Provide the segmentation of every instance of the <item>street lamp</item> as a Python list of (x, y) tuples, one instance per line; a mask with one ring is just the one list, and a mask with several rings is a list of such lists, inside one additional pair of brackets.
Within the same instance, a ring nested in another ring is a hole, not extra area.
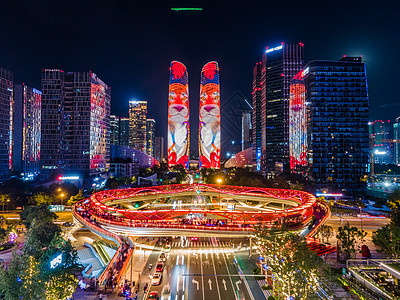
[(62, 199), (64, 196), (63, 192), (60, 196), (60, 204), (62, 207)]
[(220, 185), (222, 181), (221, 177), (220, 179), (219, 177), (217, 180), (219, 188), (219, 208), (221, 208), (220, 203)]
[(362, 217), (362, 208), (363, 207), (359, 206), (360, 212), (361, 227), (361, 230), (363, 230)]

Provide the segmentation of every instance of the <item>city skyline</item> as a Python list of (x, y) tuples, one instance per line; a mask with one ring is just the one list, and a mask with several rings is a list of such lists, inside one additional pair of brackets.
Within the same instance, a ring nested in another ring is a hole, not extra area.
[[(346, 10), (352, 14), (342, 12), (340, 2), (333, 5), (311, 1), (304, 6), (294, 2), (290, 5), (275, 3), (268, 13), (268, 21), (255, 23), (252, 12), (265, 10), (267, 4), (262, 2), (239, 7), (222, 3), (210, 5), (201, 3), (202, 11), (186, 12), (170, 11), (171, 6), (166, 4), (151, 7), (147, 4), (135, 5), (110, 4), (106, 6), (94, 6), (89, 3), (79, 5), (80, 15), (74, 15), (75, 2), (63, 9), (56, 3), (43, 5), (28, 3), (21, 7), (13, 3), (6, 3), (1, 23), (6, 30), (0, 30), (2, 41), (15, 40), (15, 43), (5, 42), (0, 49), (0, 65), (14, 72), (14, 82), (18, 84), (23, 82), (32, 87), (40, 88), (40, 69), (54, 67), (81, 71), (91, 70), (108, 82), (113, 91), (112, 114), (126, 116), (130, 99), (148, 99), (151, 119), (159, 116), (157, 134), (167, 136), (167, 117), (161, 113), (166, 109), (165, 98), (168, 88), (168, 69), (170, 60), (184, 61), (192, 75), (188, 87), (195, 96), (199, 91), (198, 83), (200, 75), (195, 73), (208, 61), (217, 60), (221, 67), (221, 80), (224, 84), (221, 90), (222, 97), (226, 99), (238, 89), (247, 99), (251, 99), (252, 69), (267, 46), (271, 48), (279, 46), (281, 42), (305, 44), (304, 57), (305, 63), (315, 59), (334, 60), (345, 54), (349, 56), (362, 55), (367, 67), (371, 107), (370, 120), (388, 118), (393, 120), (397, 117), (396, 89), (388, 82), (399, 75), (399, 71), (395, 66), (398, 59), (395, 55), (395, 49), (400, 46), (395, 37), (395, 30), (398, 26), (397, 18), (390, 16), (398, 9), (398, 3), (392, 2), (383, 7), (365, 7), (356, 2), (346, 3)], [(230, 34), (219, 40), (215, 39), (210, 43), (198, 43), (212, 33), (218, 35), (223, 32), (225, 24), (240, 17), (244, 24), (234, 24)], [(121, 21), (128, 19), (126, 28), (121, 28), (117, 17), (106, 22), (101, 19), (109, 13), (113, 15), (120, 15)], [(97, 49), (80, 54), (71, 47), (78, 44), (85, 49), (94, 43), (98, 44)], [(191, 122), (191, 127), (195, 128), (198, 121), (193, 112), (198, 110), (196, 102), (190, 112), (195, 116)], [(20, 13), (26, 15), (30, 22), (17, 22)], [(65, 28), (66, 18), (72, 18), (71, 27)], [(303, 19), (308, 21), (298, 22), (297, 14), (301, 10)], [(144, 47), (132, 47), (131, 39), (135, 41)], [(97, 30), (84, 24), (100, 24)], [(28, 42), (31, 46), (28, 52), (23, 50)], [(123, 37), (128, 34), (133, 36), (128, 40)]]

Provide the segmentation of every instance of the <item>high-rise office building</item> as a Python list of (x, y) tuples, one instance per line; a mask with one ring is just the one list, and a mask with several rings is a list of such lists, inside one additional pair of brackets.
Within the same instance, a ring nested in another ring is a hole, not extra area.
[(42, 106), (41, 155), (41, 178), (46, 179), (52, 176), (64, 173), (75, 174), (81, 174), (84, 178), (97, 175), (107, 170), (109, 166), (110, 140), (110, 112), (111, 90), (97, 75), (91, 72), (67, 72), (57, 69), (44, 69), (42, 73)]
[(242, 128), (242, 140), (241, 138), (242, 151), (246, 149), (251, 147), (252, 137), (252, 122), (251, 111), (243, 111), (242, 114), (242, 118), (241, 122)]
[(149, 155), (154, 157), (154, 151), (155, 137), (156, 121), (153, 119), (147, 119), (146, 124), (146, 151)]
[[(364, 187), (364, 181), (367, 170), (369, 154), (368, 116), (369, 106), (367, 82), (365, 65), (360, 57), (345, 57), (338, 61), (313, 61), (307, 64), (300, 76), (304, 80), (305, 96), (305, 102), (298, 98), (297, 107), (300, 111), (305, 105), (306, 109), (307, 143), (306, 142), (307, 151), (308, 175), (318, 189), (329, 189), (333, 191), (342, 191), (350, 194), (359, 190)], [(293, 122), (302, 128), (304, 122)], [(304, 118), (304, 113), (297, 116)], [(299, 89), (300, 95), (304, 89)]]
[(39, 90), (23, 85), (15, 85), (14, 90), (14, 121), (13, 128), (14, 136), (13, 159), (13, 171), (19, 172), (24, 179), (32, 180), (39, 175), (40, 168), (41, 130), (41, 100), (42, 94)]
[(120, 143), (119, 136), (120, 138), (120, 119), (119, 117), (114, 115), (110, 115), (110, 144), (113, 145), (119, 145)]
[(393, 128), (392, 124), (390, 120), (377, 120), (369, 123), (369, 133), (372, 147), (371, 151), (373, 152), (372, 155), (375, 164), (390, 164), (394, 163), (394, 149), (393, 132)]
[(122, 116), (119, 120), (119, 145), (124, 146), (129, 146), (129, 126), (130, 122), (129, 118), (123, 117)]
[(400, 165), (400, 117), (397, 117), (393, 125), (394, 139), (394, 162), (396, 165)]
[(164, 146), (165, 148), (164, 141), (164, 137), (155, 137), (154, 155), (153, 157), (158, 161), (161, 163), (165, 157)]
[(12, 134), (13, 116), (13, 74), (12, 72), (0, 67), (0, 180), (3, 180), (9, 178), (12, 167), (13, 138)]
[(252, 95), (252, 103), (253, 107), (252, 114), (252, 136), (253, 158), (253, 168), (258, 171), (262, 170), (261, 169), (262, 145), (262, 133), (263, 131), (261, 121), (261, 77), (262, 63), (260, 62), (255, 65), (253, 72)]
[(146, 150), (146, 132), (147, 110), (147, 101), (140, 101), (130, 100), (129, 103), (129, 145), (131, 148), (145, 152)]
[(262, 57), (261, 82), (261, 100), (262, 154), (262, 158), (266, 172), (273, 172), (277, 173), (289, 171), (289, 111), (290, 83), (292, 79), (303, 67), (303, 50), (304, 44), (289, 44), (283, 43), (275, 48), (267, 48)]

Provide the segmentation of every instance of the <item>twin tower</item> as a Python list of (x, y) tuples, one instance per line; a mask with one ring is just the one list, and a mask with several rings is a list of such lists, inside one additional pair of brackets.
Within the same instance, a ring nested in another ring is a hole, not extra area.
[[(206, 64), (202, 69), (201, 75), (200, 92), (199, 117), (199, 168), (220, 168), (221, 145), (220, 138), (220, 99), (219, 68), (217, 62), (213, 61)], [(168, 116), (168, 166), (170, 167), (181, 164), (188, 169), (189, 167), (189, 142), (190, 138), (189, 123), (189, 106), (188, 73), (186, 67), (181, 63), (177, 61), (172, 61), (170, 66), (169, 89)]]

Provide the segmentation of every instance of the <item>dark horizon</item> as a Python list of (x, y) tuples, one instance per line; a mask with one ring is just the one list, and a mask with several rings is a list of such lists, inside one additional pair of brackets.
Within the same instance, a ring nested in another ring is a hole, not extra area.
[[(4, 3), (0, 16), (0, 65), (14, 72), (14, 84), (24, 83), (40, 90), (41, 70), (45, 68), (59, 68), (65, 71), (93, 71), (112, 88), (112, 114), (128, 117), (128, 102), (132, 99), (148, 100), (148, 117), (157, 120), (157, 134), (166, 137), (168, 80), (169, 65), (172, 60), (177, 60), (186, 65), (189, 73), (189, 97), (191, 117), (191, 128), (197, 128), (200, 76), (201, 68), (209, 61), (215, 60), (219, 63), (221, 78), (221, 102), (239, 90), (246, 98), (251, 100), (252, 72), (254, 65), (259, 61), (266, 46), (273, 47), (282, 43), (305, 43), (305, 63), (314, 60), (338, 60), (343, 56), (362, 56), (366, 63), (370, 103), (370, 120), (380, 119), (393, 120), (400, 115), (400, 103), (397, 99), (395, 79), (400, 76), (400, 59), (396, 52), (400, 47), (397, 31), (400, 23), (396, 15), (400, 7), (400, 2), (390, 1), (381, 6), (366, 5), (364, 1), (325, 3), (318, 1), (310, 1), (305, 4), (294, 1), (250, 4), (241, 6), (234, 5), (230, 2), (222, 2), (211, 5), (204, 1), (180, 3), (176, 1), (162, 4), (136, 4), (126, 1), (111, 3), (104, 1), (88, 2), (70, 1), (67, 6), (60, 2), (48, 1), (26, 2), (21, 0)], [(202, 7), (204, 11), (171, 11), (170, 8), (179, 6)]]

